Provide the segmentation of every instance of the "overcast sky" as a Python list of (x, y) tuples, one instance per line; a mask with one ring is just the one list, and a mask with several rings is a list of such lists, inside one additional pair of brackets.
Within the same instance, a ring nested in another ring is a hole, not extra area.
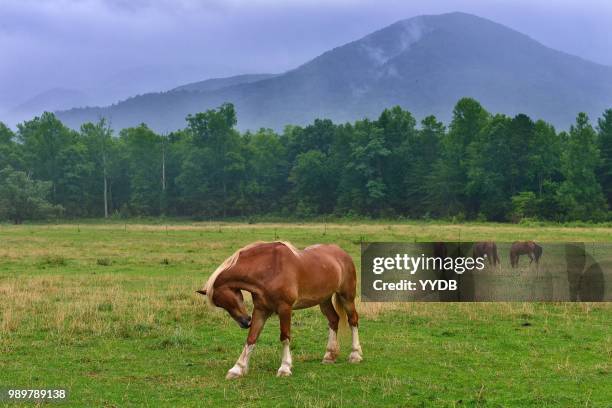
[(494, 20), (527, 34), (546, 45), (604, 64), (612, 65), (612, 3), (608, 0), (458, 0), (418, 0), (410, 1), (388, 0), (277, 0), (0, 0), (0, 112), (10, 109), (38, 93), (58, 87), (85, 91), (99, 98), (113, 99), (147, 91), (164, 90), (186, 82), (241, 73), (280, 72), (292, 68), (329, 49), (358, 38), (398, 20), (421, 14), (434, 14), (453, 11), (464, 11)]

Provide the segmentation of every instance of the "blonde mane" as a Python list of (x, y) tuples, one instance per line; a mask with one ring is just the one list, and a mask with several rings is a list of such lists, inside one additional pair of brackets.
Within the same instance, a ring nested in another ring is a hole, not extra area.
[(257, 241), (239, 249), (219, 265), (215, 271), (210, 276), (206, 282), (203, 289), (206, 293), (209, 305), (214, 306), (213, 299), (214, 284), (219, 275), (223, 272), (234, 266), (238, 261), (239, 257), (242, 252), (257, 246), (265, 244), (276, 243), (282, 244), (290, 250), (296, 257), (300, 257), (300, 251), (293, 245), (289, 242), (285, 241), (275, 241), (269, 242), (261, 241)]

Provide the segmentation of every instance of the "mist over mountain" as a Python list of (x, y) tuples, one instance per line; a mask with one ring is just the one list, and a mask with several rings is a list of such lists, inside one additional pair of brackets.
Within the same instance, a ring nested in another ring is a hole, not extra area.
[[(89, 72), (69, 85), (51, 86), (43, 91), (29, 95), (27, 89), (22, 89), (19, 97), (4, 94), (0, 92), (0, 121), (12, 127), (21, 121), (30, 119), (46, 111), (54, 111), (95, 106), (105, 106), (128, 98), (132, 96), (157, 91), (161, 91), (174, 88), (180, 85), (188, 88), (202, 86), (211, 89), (216, 89), (228, 85), (227, 79), (240, 84), (240, 76), (223, 79), (213, 79), (205, 81), (193, 82), (202, 77), (202, 72), (206, 72), (207, 68), (201, 65), (177, 64), (141, 65), (125, 68), (118, 64), (111, 74), (97, 75), (93, 72)], [(208, 64), (209, 69), (228, 72), (230, 69), (222, 64)], [(267, 77), (263, 75), (246, 76), (241, 82), (246, 82)], [(55, 83), (54, 79), (43, 75), (39, 82)]]
[(172, 89), (172, 91), (186, 91), (207, 92), (214, 91), (231, 86), (242, 84), (250, 83), (278, 76), (275, 74), (245, 74), (224, 78), (214, 78), (183, 85)]
[(90, 96), (86, 93), (79, 90), (64, 88), (52, 88), (30, 98), (7, 112), (6, 116), (10, 118), (12, 123), (16, 123), (20, 121), (32, 119), (33, 113), (39, 113), (44, 111), (68, 109), (88, 105), (90, 101)]
[(569, 127), (578, 112), (584, 111), (593, 117), (599, 116), (603, 110), (612, 106), (612, 67), (603, 66), (544, 46), (526, 35), (486, 19), (463, 13), (452, 13), (416, 17), (398, 22), (355, 41), (333, 49), (282, 75), (257, 77), (248, 75), (186, 85), (167, 92), (140, 95), (107, 107), (81, 108), (58, 112), (59, 118), (74, 129), (87, 121), (94, 121), (103, 116), (109, 118), (115, 130), (145, 122), (156, 131), (169, 131), (185, 127), (185, 115), (216, 107), (225, 102), (234, 102), (238, 115), (238, 127), (242, 129), (265, 127), (280, 129), (287, 124), (306, 124), (317, 118), (330, 118), (336, 121), (350, 121), (365, 117), (376, 118), (384, 108), (399, 105), (415, 114), (419, 118), (432, 114), (448, 122), (455, 102), (462, 97), (469, 96), (477, 99), (490, 111), (513, 115), (520, 112), (546, 120), (561, 128)]

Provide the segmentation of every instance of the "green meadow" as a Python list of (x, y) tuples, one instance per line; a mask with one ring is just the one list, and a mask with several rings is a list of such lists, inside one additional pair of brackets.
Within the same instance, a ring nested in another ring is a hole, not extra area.
[[(300, 247), (323, 242), (337, 243), (351, 254), (358, 266), (360, 241), (499, 240), (533, 239), (544, 242), (567, 241), (612, 242), (612, 228), (596, 227), (519, 226), (499, 224), (351, 223), (290, 224), (192, 223), (177, 221), (151, 223), (99, 223), (47, 225), (0, 225), (0, 388), (67, 388), (69, 399), (56, 406), (94, 407), (159, 406), (179, 407), (226, 406), (333, 407), (378, 406), (505, 407), (610, 407), (612, 403), (612, 304), (600, 303), (359, 303), (360, 335), (365, 358), (360, 365), (347, 364), (348, 340), (344, 339), (341, 356), (335, 365), (321, 365), (327, 337), (326, 320), (317, 308), (294, 312), (292, 329), (293, 377), (276, 378), (280, 357), (278, 319), (270, 318), (251, 358), (248, 376), (229, 382), (224, 377), (240, 353), (247, 333), (222, 311), (208, 309), (202, 296), (195, 294), (218, 264), (243, 245), (259, 240), (287, 240)], [(503, 263), (509, 262), (506, 254), (501, 254)]]

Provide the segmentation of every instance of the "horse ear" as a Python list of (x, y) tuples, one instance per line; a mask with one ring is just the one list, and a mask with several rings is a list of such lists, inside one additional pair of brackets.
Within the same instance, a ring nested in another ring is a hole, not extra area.
[(196, 292), (205, 296), (206, 294), (206, 290), (196, 290)]

